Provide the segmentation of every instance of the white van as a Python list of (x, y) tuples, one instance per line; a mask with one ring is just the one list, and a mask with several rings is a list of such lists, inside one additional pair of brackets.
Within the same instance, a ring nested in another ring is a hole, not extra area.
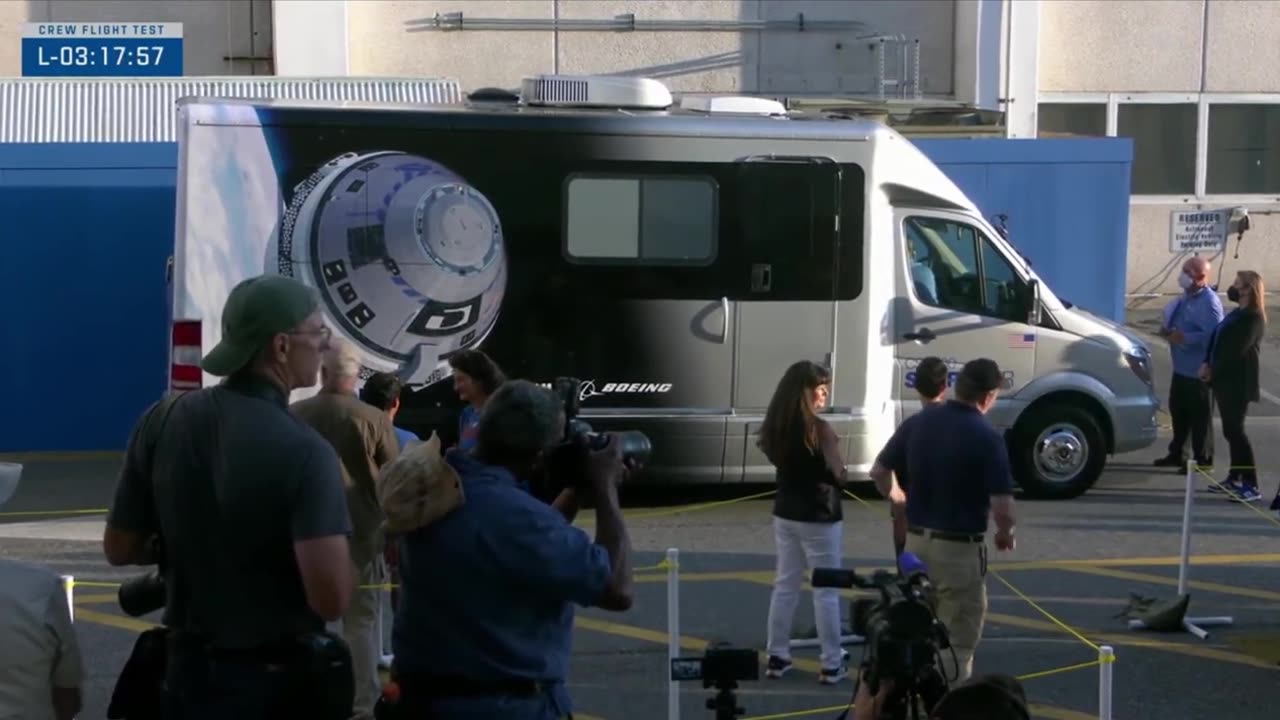
[(756, 98), (686, 98), (678, 104), (659, 82), (637, 78), (544, 76), (525, 80), (522, 96), (438, 106), (185, 98), (180, 104), (178, 225), (173, 268), (174, 389), (215, 382), (197, 368), (199, 354), (218, 341), (220, 308), (233, 284), (264, 271), (292, 276), (317, 288), (332, 329), (361, 348), (368, 371), (396, 371), (416, 389), (399, 418), (408, 429), (451, 436), (456, 408), (446, 358), (461, 348), (481, 348), (513, 376), (547, 383), (559, 375), (582, 378), (582, 416), (597, 429), (640, 429), (653, 439), (650, 481), (731, 483), (771, 481), (773, 472), (752, 441), (775, 386), (786, 366), (805, 357), (833, 369), (830, 420), (840, 433), (851, 472), (864, 475), (896, 425), (920, 407), (912, 388), (914, 364), (932, 354), (959, 366), (981, 355), (997, 360), (1008, 380), (991, 420), (1007, 432), (1022, 488), (1041, 497), (1075, 497), (1096, 482), (1108, 454), (1145, 448), (1156, 440), (1156, 406), (1148, 348), (1124, 328), (1063, 304), (940, 169), (898, 133), (876, 122), (786, 111), (780, 103)]

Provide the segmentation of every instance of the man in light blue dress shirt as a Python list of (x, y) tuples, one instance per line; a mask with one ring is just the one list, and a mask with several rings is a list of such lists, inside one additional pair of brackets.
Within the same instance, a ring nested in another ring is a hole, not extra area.
[(1184, 291), (1166, 313), (1160, 334), (1170, 344), (1173, 366), (1168, 405), (1173, 427), (1173, 436), (1166, 455), (1153, 463), (1157, 466), (1185, 469), (1187, 458), (1184, 450), (1187, 440), (1191, 439), (1192, 455), (1198, 465), (1211, 467), (1213, 463), (1212, 395), (1209, 386), (1199, 379), (1199, 368), (1203, 361), (1209, 339), (1224, 315), (1222, 303), (1216, 292), (1208, 286), (1210, 263), (1204, 257), (1192, 256), (1183, 265), (1178, 281)]

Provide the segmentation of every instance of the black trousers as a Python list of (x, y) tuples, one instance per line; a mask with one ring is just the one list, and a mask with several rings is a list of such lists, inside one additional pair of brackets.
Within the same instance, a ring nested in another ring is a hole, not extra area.
[(1229, 477), (1236, 477), (1246, 484), (1256, 487), (1258, 482), (1253, 449), (1244, 427), (1249, 402), (1244, 393), (1236, 391), (1224, 391), (1216, 389), (1214, 393), (1220, 414), (1223, 434), (1229, 446), (1230, 452), (1230, 466)]
[(1171, 380), (1169, 407), (1173, 429), (1173, 437), (1169, 447), (1169, 456), (1185, 458), (1184, 448), (1189, 436), (1192, 446), (1192, 458), (1200, 465), (1212, 465), (1214, 452), (1214, 434), (1212, 430), (1213, 394), (1209, 386), (1199, 379), (1174, 373)]

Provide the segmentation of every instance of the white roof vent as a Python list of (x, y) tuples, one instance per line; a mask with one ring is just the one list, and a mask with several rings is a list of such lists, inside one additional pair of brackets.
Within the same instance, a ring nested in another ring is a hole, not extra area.
[(593, 76), (540, 75), (523, 79), (522, 85), (522, 100), (526, 105), (664, 109), (672, 105), (673, 100), (669, 90), (660, 82), (652, 79), (621, 76)]
[(690, 111), (718, 114), (723, 113), (775, 115), (787, 115), (786, 107), (782, 103), (775, 100), (765, 98), (744, 96), (684, 96), (681, 101), (681, 108)]

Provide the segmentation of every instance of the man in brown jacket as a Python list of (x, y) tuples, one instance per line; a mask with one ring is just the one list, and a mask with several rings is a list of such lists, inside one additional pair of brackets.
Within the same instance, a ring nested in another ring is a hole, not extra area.
[[(357, 398), (356, 390), (361, 364), (352, 344), (335, 337), (325, 355), (321, 373), (322, 387), (315, 396), (292, 404), (292, 411), (313, 428), (333, 446), (340, 458), (354, 533), (350, 539), (351, 558), (355, 567), (358, 587), (382, 583), (380, 556), (383, 539), (380, 532), (383, 516), (377, 498), (375, 482), (381, 468), (396, 458), (400, 447), (389, 415)], [(381, 645), (376, 619), (380, 590), (360, 589), (354, 593), (348, 610), (342, 620), (342, 632), (351, 650), (355, 680), (355, 719), (370, 720), (381, 689), (378, 673)]]

